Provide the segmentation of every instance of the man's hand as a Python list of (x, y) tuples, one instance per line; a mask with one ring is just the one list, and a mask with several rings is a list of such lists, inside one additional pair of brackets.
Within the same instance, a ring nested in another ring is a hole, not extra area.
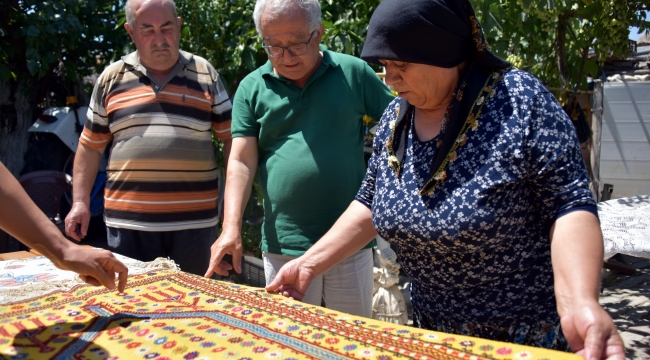
[(65, 220), (65, 230), (67, 235), (78, 242), (80, 242), (87, 234), (91, 215), (89, 207), (83, 202), (74, 202), (70, 211)]
[(301, 258), (297, 258), (287, 263), (279, 270), (274, 279), (265, 289), (270, 292), (276, 292), (286, 297), (290, 297), (298, 300), (302, 300), (308, 289), (314, 277), (313, 272), (301, 264)]
[(128, 268), (121, 262), (108, 250), (98, 249), (80, 246), (70, 243), (71, 246), (67, 247), (64, 251), (61, 260), (54, 263), (60, 269), (73, 271), (79, 274), (85, 282), (94, 286), (100, 286), (102, 285), (111, 290), (116, 288), (115, 284), (116, 272), (119, 276), (119, 282), (117, 287), (119, 292), (123, 292), (126, 286), (128, 274)]
[(584, 301), (584, 302), (573, 306), (561, 316), (561, 328), (572, 350), (586, 359), (591, 360), (610, 359), (625, 360), (624, 344), (610, 316), (594, 301)]
[[(210, 278), (214, 272), (222, 276), (228, 276), (228, 271), (234, 268), (237, 273), (241, 273), (242, 241), (240, 231), (227, 231), (224, 229), (219, 237), (211, 247), (211, 255), (209, 267), (204, 276)], [(232, 257), (232, 265), (222, 260), (225, 254), (230, 254)]]

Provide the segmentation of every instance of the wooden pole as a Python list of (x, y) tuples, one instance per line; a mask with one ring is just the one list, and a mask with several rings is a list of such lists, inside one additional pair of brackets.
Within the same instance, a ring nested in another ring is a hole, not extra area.
[(591, 165), (590, 184), (590, 188), (596, 200), (599, 201), (600, 175), (600, 157), (601, 147), (602, 125), (602, 119), (604, 108), (604, 89), (602, 81), (595, 79), (592, 99), (591, 112), (592, 116), (591, 127), (592, 131), (590, 161)]

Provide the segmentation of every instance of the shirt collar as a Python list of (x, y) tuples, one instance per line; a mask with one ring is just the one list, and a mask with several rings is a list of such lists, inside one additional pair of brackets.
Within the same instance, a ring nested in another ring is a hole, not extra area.
[[(129, 54), (122, 56), (122, 61), (127, 64), (133, 66), (137, 70), (141, 71), (145, 68), (140, 62), (137, 54), (137, 50)], [(180, 50), (179, 53), (179, 61), (182, 65), (186, 65), (193, 59), (193, 54)]]

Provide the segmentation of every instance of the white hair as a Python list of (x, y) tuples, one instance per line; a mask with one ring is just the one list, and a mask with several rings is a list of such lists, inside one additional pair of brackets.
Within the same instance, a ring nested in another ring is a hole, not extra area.
[(321, 24), (321, 17), (322, 17), (320, 4), (318, 0), (257, 0), (254, 9), (253, 17), (257, 32), (261, 35), (261, 17), (264, 14), (271, 19), (275, 19), (287, 12), (297, 7), (302, 13), (306, 17), (308, 26), (310, 32), (317, 30)]
[[(124, 9), (125, 9), (126, 23), (128, 23), (132, 27), (135, 22), (135, 15), (132, 8), (131, 4), (131, 0), (127, 0)], [(174, 18), (178, 17), (176, 6), (174, 0), (163, 0), (163, 2), (169, 3), (172, 7), (174, 14)]]

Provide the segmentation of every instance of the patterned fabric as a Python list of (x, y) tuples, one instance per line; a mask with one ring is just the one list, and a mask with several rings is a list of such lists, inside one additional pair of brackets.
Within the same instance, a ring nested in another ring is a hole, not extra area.
[(42, 358), (69, 359), (349, 359), (580, 359), (576, 355), (473, 338), (421, 330), (333, 312), (323, 308), (310, 306), (257, 289), (207, 279), (182, 273), (171, 273), (160, 271), (129, 278), (127, 290), (121, 295), (105, 289), (83, 286), (69, 292), (60, 292), (22, 302), (0, 307), (0, 356), (9, 356), (13, 359)]
[(471, 323), (460, 323), (436, 317), (432, 314), (420, 312), (418, 309), (413, 309), (413, 321), (415, 326), (422, 328), (454, 334), (469, 335), (486, 339), (510, 342), (532, 346), (546, 348), (571, 352), (571, 348), (561, 332), (561, 328), (559, 322), (554, 324), (543, 323), (539, 323), (532, 325), (522, 325), (512, 324), (508, 327), (503, 327), (491, 325)]
[[(50, 260), (43, 256), (29, 258), (0, 261), (0, 304), (4, 304), (47, 294), (55, 290), (62, 290), (66, 291), (85, 283), (75, 272), (63, 270), (56, 267)], [(150, 262), (143, 262), (114, 253), (115, 257), (128, 267), (129, 275), (135, 275), (145, 273), (152, 270), (175, 269), (177, 265), (171, 260), (160, 258)]]
[[(465, 145), (467, 138), (466, 133), (471, 129), (475, 131), (478, 125), (477, 119), (481, 113), (487, 98), (493, 95), (493, 91), (495, 84), (502, 80), (502, 71), (490, 71), (475, 64), (471, 64), (459, 84), (453, 92), (450, 103), (446, 110), (440, 132), (436, 141), (437, 150), (432, 159), (430, 169), (420, 193), (431, 195), (439, 183), (443, 182), (447, 177), (445, 167), (457, 157), (456, 149), (460, 146)], [(401, 99), (396, 115), (397, 119), (390, 125), (391, 133), (387, 143), (388, 162), (399, 177), (408, 144), (408, 138), (412, 124), (411, 118), (414, 114), (415, 108), (405, 99)]]
[[(486, 327), (517, 328), (542, 324), (559, 325), (554, 292), (550, 248), (549, 231), (556, 218), (570, 211), (581, 210), (596, 212), (579, 146), (570, 121), (555, 99), (535, 77), (519, 70), (511, 70), (504, 73), (504, 80), (495, 85), (493, 96), (487, 100), (474, 128), (466, 134), (465, 144), (457, 149), (455, 159), (446, 167), (447, 177), (432, 195), (420, 195), (419, 191), (427, 177), (438, 138), (422, 143), (410, 129), (403, 171), (398, 177), (388, 163), (386, 141), (390, 133), (390, 125), (396, 118), (397, 99), (386, 110), (378, 128), (367, 175), (356, 199), (371, 208), (373, 223), (380, 236), (390, 241), (396, 251), (403, 270), (412, 278), (411, 300), (416, 310), (432, 319), (443, 319), (469, 328)], [(507, 341), (517, 341), (522, 338), (513, 336)]]
[(211, 227), (218, 223), (218, 173), (212, 143), (212, 128), (217, 138), (230, 139), (231, 102), (214, 68), (203, 58), (182, 52), (166, 83), (157, 84), (149, 78), (134, 52), (111, 65), (101, 74), (94, 89), (84, 130), (80, 139), (83, 145), (93, 148), (104, 148), (113, 140), (107, 171), (108, 178), (105, 190), (105, 220), (108, 227), (150, 231), (170, 231)]

